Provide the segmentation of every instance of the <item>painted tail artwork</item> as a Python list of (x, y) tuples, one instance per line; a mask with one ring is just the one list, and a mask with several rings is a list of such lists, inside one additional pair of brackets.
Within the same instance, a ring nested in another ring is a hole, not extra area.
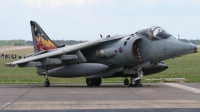
[(35, 52), (46, 51), (46, 50), (50, 50), (62, 47), (64, 47), (64, 45), (58, 45), (51, 40), (43, 30), (36, 22), (32, 21), (30, 21), (32, 34), (34, 49)]

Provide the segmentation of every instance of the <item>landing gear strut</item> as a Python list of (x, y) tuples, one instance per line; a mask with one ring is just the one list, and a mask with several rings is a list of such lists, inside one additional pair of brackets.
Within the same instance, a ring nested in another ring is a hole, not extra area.
[(87, 86), (100, 86), (102, 82), (102, 79), (100, 78), (88, 78), (90, 79), (86, 79), (86, 82)]
[(129, 85), (129, 86), (136, 87), (142, 87), (142, 84), (140, 83), (143, 76), (143, 72), (142, 69), (138, 69), (137, 72), (138, 73), (137, 77), (131, 77), (130, 83), (131, 82)]
[(46, 70), (45, 79), (44, 85), (45, 87), (49, 87), (50, 85), (50, 81), (48, 79), (48, 70)]

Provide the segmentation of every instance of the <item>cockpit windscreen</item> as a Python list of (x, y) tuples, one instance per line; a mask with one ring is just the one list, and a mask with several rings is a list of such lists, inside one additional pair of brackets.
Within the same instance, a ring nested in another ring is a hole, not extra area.
[(173, 35), (170, 34), (162, 28), (157, 26), (150, 26), (152, 27), (148, 27), (137, 32), (138, 33), (142, 34), (143, 35), (144, 35), (150, 39), (155, 40), (161, 39), (165, 39)]

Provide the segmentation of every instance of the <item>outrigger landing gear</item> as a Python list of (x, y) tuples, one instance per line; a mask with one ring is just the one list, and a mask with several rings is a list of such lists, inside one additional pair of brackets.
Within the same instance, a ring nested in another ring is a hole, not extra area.
[(44, 85), (45, 87), (49, 87), (50, 85), (50, 81), (48, 79), (48, 70), (46, 70), (45, 79)]
[(47, 79), (46, 78), (44, 85), (46, 86), (44, 87), (49, 87), (50, 85), (50, 81)]
[(131, 82), (129, 85), (131, 87), (142, 87), (142, 84), (140, 83), (143, 76), (143, 72), (142, 69), (138, 69), (137, 72), (138, 73), (137, 77), (131, 77), (130, 83)]

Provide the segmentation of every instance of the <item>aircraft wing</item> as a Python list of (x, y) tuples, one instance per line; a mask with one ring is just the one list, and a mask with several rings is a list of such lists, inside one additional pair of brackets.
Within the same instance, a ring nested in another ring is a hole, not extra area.
[[(76, 55), (66, 55), (65, 54), (72, 52), (76, 52), (82, 49), (88, 48), (92, 48), (92, 47), (100, 44), (101, 43), (114, 40), (123, 38), (123, 36), (117, 36), (119, 37), (109, 38), (105, 38), (92, 41), (79, 44), (69, 46), (60, 48), (53, 50), (53, 51), (38, 55), (30, 57), (23, 59), (8, 63), (5, 64), (5, 66), (10, 67), (15, 67), (13, 66), (18, 65), (20, 67), (31, 67), (35, 66), (33, 67), (44, 65), (46, 65), (43, 63), (48, 63), (45, 61), (54, 61), (50, 63), (49, 64), (49, 65), (52, 64), (61, 64), (61, 62), (60, 57), (64, 55), (66, 56), (62, 57), (65, 58), (70, 58), (71, 60), (70, 56), (75, 56), (72, 58), (77, 58)], [(54, 57), (50, 60), (44, 60), (47, 59), (52, 58), (50, 57)], [(78, 56), (80, 59), (81, 57), (80, 55), (80, 57)], [(37, 60), (41, 60), (39, 61)], [(47, 65), (48, 65), (48, 64), (45, 64)], [(41, 61), (42, 60), (42, 63)]]
[(95, 40), (97, 41), (93, 41), (79, 44), (75, 45), (68, 46), (63, 48), (59, 48), (53, 51), (38, 55), (31, 57), (16, 61), (4, 64), (6, 65), (4, 66), (12, 67), (16, 65), (16, 64), (20, 64), (34, 61), (47, 58), (61, 55), (67, 53), (83, 49), (84, 48), (86, 48), (97, 44), (100, 43), (99, 40)]

